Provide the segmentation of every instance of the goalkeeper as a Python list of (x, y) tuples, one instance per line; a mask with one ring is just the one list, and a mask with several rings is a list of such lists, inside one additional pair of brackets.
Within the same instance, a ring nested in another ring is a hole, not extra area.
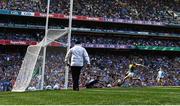
[(89, 67), (90, 63), (90, 60), (87, 52), (85, 48), (83, 48), (79, 41), (76, 41), (75, 44), (75, 46), (70, 49), (67, 53), (65, 57), (65, 64), (69, 66), (70, 66), (70, 67), (72, 74), (73, 86), (73, 90), (78, 91), (79, 91), (79, 80), (80, 72), (83, 66), (84, 66), (84, 61)]

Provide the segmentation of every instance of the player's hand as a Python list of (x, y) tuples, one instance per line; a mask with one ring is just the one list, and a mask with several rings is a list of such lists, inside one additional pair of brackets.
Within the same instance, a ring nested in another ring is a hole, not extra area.
[(148, 67), (144, 65), (141, 64), (141, 66), (148, 69)]
[(140, 66), (145, 67), (143, 64), (139, 64)]

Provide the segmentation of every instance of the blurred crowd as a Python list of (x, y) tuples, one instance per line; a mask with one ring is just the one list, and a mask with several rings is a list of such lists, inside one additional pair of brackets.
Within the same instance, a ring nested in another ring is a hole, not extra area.
[(0, 39), (7, 40), (23, 41), (41, 41), (43, 39), (44, 35), (44, 34), (36, 32), (37, 33), (32, 33), (22, 32), (24, 33), (16, 32), (18, 33), (14, 32), (10, 32), (6, 31), (4, 32), (5, 31), (1, 32), (0, 33)]
[[(166, 74), (165, 79), (163, 83), (164, 86), (180, 86), (180, 56), (161, 55), (143, 54), (126, 54), (107, 52), (106, 53), (95, 51), (94, 53), (90, 53), (91, 64), (90, 68), (84, 67), (81, 74), (80, 85), (81, 87), (85, 87), (86, 83), (95, 79), (98, 77), (101, 83), (97, 84), (97, 87), (111, 87), (117, 86), (117, 82), (122, 80), (126, 73), (128, 69), (128, 65), (135, 62), (142, 64), (148, 67), (148, 69), (138, 68), (139, 72), (138, 73), (141, 77), (143, 87), (144, 86), (157, 86), (158, 84), (156, 81), (157, 74), (160, 67), (162, 67)], [(180, 24), (178, 13), (180, 12), (180, 0), (113, 0), (74, 0), (74, 9), (73, 14), (93, 17), (116, 18), (132, 20), (153, 21), (157, 21), (171, 23), (176, 23)], [(114, 36), (96, 36), (89, 34), (85, 36), (76, 34), (72, 34), (72, 43), (78, 40), (79, 41), (85, 44), (104, 44), (119, 45), (152, 46), (180, 47), (180, 41), (175, 39), (166, 39), (144, 38), (137, 38)], [(65, 66), (64, 62), (65, 52), (48, 52), (47, 54), (45, 76), (45, 89), (59, 89), (63, 88), (64, 80)], [(7, 91), (11, 90), (13, 85), (15, 81), (23, 59), (23, 55), (19, 53), (0, 53), (0, 91)], [(34, 12), (39, 12), (46, 13), (46, 0), (0, 0), (0, 9), (14, 10)], [(0, 39), (9, 40), (41, 41), (44, 35), (44, 32), (36, 32), (30, 33), (25, 31), (21, 32), (15, 31), (10, 32), (8, 31), (0, 31)], [(50, 13), (59, 13), (67, 15), (69, 14), (69, 0), (51, 0)], [(34, 74), (29, 89), (38, 89), (40, 78), (41, 77), (38, 73)], [(72, 85), (71, 73), (69, 76), (69, 87), (73, 86)], [(128, 81), (122, 86), (127, 86), (131, 83)], [(59, 41), (66, 42), (67, 38), (64, 38)], [(0, 20), (1, 24), (6, 22), (4, 20)], [(27, 22), (27, 25), (31, 25), (31, 22)], [(15, 24), (9, 21), (6, 23)], [(41, 22), (39, 25), (43, 27)], [(39, 59), (39, 63), (43, 62)], [(57, 24), (53, 26), (58, 26)]]
[[(158, 86), (158, 84), (156, 80), (158, 71), (160, 67), (162, 67), (166, 74), (164, 83), (162, 84), (165, 86), (180, 86), (180, 57), (178, 56), (164, 55), (160, 55), (146, 54), (146, 55), (126, 53), (116, 53), (108, 51), (109, 52), (100, 52), (96, 51), (92, 53), (90, 53), (91, 64), (90, 68), (88, 68), (84, 67), (81, 74), (80, 85), (81, 87), (85, 87), (86, 83), (97, 78), (98, 77), (100, 77), (100, 83), (95, 86), (100, 87), (113, 87), (117, 86), (117, 81), (121, 80), (125, 77), (125, 73), (126, 73), (128, 69), (128, 65), (135, 62), (136, 63), (142, 64), (148, 67), (149, 68), (139, 68), (136, 70), (140, 70), (136, 73), (140, 76), (142, 83), (143, 86)], [(64, 78), (65, 68), (64, 59), (65, 53), (61, 52), (59, 52), (53, 51), (55, 52), (51, 52), (47, 53), (47, 59), (45, 74), (45, 89), (60, 89), (64, 87)], [(1, 54), (0, 57), (1, 58), (0, 65), (1, 65), (0, 70), (0, 90), (11, 90), (11, 88), (18, 74), (21, 64), (23, 58), (24, 57), (17, 53), (15, 54)], [(35, 75), (33, 75), (33, 80), (31, 81), (30, 88), (29, 90), (36, 89), (38, 89), (40, 78), (39, 74)], [(72, 87), (72, 78), (70, 73), (69, 76), (69, 87)], [(127, 81), (126, 82), (123, 86), (128, 86), (132, 82)], [(4, 85), (8, 83), (9, 84), (7, 87)]]
[[(87, 36), (73, 34), (72, 37), (72, 43), (73, 43), (78, 40), (79, 41), (85, 44), (102, 44), (119, 45), (125, 45), (142, 46), (157, 46), (174, 47), (180, 47), (180, 41), (175, 39), (169, 40), (171, 39), (165, 39), (147, 38), (128, 37), (116, 36), (100, 36), (86, 35)], [(41, 33), (21, 33), (5, 32), (0, 32), (0, 39), (8, 40), (12, 40), (29, 41), (41, 41), (43, 37), (43, 34)], [(60, 38), (59, 41), (64, 43), (67, 42), (67, 36)]]
[(0, 56), (0, 91), (7, 91), (11, 90), (12, 86), (14, 83), (19, 71), (22, 61), (22, 55), (21, 57), (20, 53), (1, 53)]
[[(74, 9), (73, 14), (75, 15), (79, 15), (95, 17), (114, 18), (133, 20), (158, 21), (170, 23), (179, 23), (178, 19), (180, 10), (180, 5), (179, 0), (140, 0), (142, 1), (136, 0), (95, 0), (91, 1), (83, 0), (74, 0)], [(1, 0), (0, 3), (0, 9), (16, 10), (34, 12), (46, 12), (46, 4), (47, 0)], [(68, 0), (51, 0), (50, 11), (52, 13), (59, 13), (67, 15), (69, 14), (69, 5), (70, 1)]]
[(77, 40), (85, 44), (104, 44), (121, 45), (125, 45), (142, 46), (158, 46), (175, 47), (180, 47), (180, 41), (178, 40), (173, 40), (163, 39), (147, 38), (142, 38), (126, 37), (110, 36), (112, 37), (104, 36), (95, 36), (91, 35), (81, 36), (76, 35), (72, 36), (72, 42), (77, 41)]

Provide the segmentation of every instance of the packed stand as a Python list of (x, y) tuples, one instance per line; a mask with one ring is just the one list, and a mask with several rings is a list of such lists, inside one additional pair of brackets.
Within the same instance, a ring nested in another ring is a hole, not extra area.
[[(161, 0), (140, 0), (142, 1), (134, 0), (98, 0), (94, 1), (80, 0), (74, 0), (74, 9), (73, 14), (78, 15), (88, 16), (95, 17), (116, 18), (132, 20), (154, 21), (157, 21), (169, 23), (174, 23), (178, 24), (179, 23), (179, 19), (180, 5), (179, 0), (165, 0), (167, 1)], [(41, 12), (45, 13), (46, 11), (46, 0), (7, 0), (7, 2), (5, 1), (0, 1), (0, 9), (17, 10), (22, 11), (37, 12)], [(67, 15), (69, 14), (69, 5), (70, 1), (66, 0), (53, 0), (55, 1), (51, 1), (50, 10), (51, 13), (59, 13)]]
[(0, 91), (10, 91), (12, 88), (12, 86), (14, 83), (18, 74), (18, 72), (20, 68), (22, 62), (22, 58), (24, 58), (19, 54), (21, 53), (6, 53), (2, 54), (1, 52), (0, 57), (0, 61), (1, 59), (0, 64)]
[(161, 40), (163, 39), (147, 38), (138, 38), (126, 37), (110, 36), (112, 37), (102, 36), (95, 36), (91, 35), (81, 36), (76, 35), (72, 36), (72, 42), (74, 42), (78, 40), (79, 41), (80, 41), (85, 44), (103, 44), (120, 45), (125, 45), (142, 46), (158, 46), (175, 47), (180, 47), (180, 41), (178, 40), (169, 40), (165, 39)]
[[(102, 44), (119, 45), (125, 45), (142, 46), (157, 46), (174, 47), (180, 47), (180, 41), (175, 39), (173, 40), (160, 39), (150, 38), (141, 38), (123, 37), (114, 36), (109, 37), (99, 36), (85, 35), (87, 36), (77, 35), (72, 35), (72, 42), (73, 44), (76, 40), (80, 41), (85, 44)], [(0, 35), (0, 39), (8, 40), (23, 41), (41, 41), (43, 38), (43, 33), (13, 33), (5, 32), (7, 33), (1, 32)], [(65, 36), (57, 40), (62, 43), (68, 42), (67, 41), (67, 36)]]
[(90, 79), (94, 74), (94, 76), (98, 75), (102, 76), (101, 80), (104, 81), (106, 86), (109, 84), (113, 85), (111, 86), (116, 86), (117, 82), (118, 79), (122, 80), (125, 76), (125, 74), (128, 70), (129, 64), (136, 63), (142, 64), (148, 67), (148, 69), (144, 68), (138, 68), (139, 71), (137, 72), (139, 75), (143, 83), (143, 86), (158, 86), (157, 82), (156, 81), (158, 71), (160, 67), (163, 67), (166, 74), (167, 74), (166, 77), (164, 84), (164, 85), (169, 86), (167, 85), (178, 86), (180, 83), (180, 75), (179, 77), (180, 69), (180, 58), (178, 57), (168, 57), (164, 56), (140, 55), (128, 55), (108, 54), (100, 53), (98, 52), (97, 54), (91, 55), (92, 66), (90, 70), (86, 71), (84, 71), (85, 75), (88, 75), (88, 77), (85, 76), (84, 78)]
[(18, 33), (14, 32), (6, 32), (8, 31), (4, 32), (5, 31), (1, 32), (0, 33), (0, 39), (7, 40), (23, 41), (41, 41), (44, 35), (45, 34), (40, 33), (36, 32), (38, 33), (22, 33), (16, 32)]
[[(138, 63), (142, 64), (148, 67), (148, 69), (140, 68), (138, 68), (138, 73), (141, 78), (144, 87), (145, 86), (158, 86), (156, 79), (157, 77), (158, 69), (162, 66), (166, 74), (165, 78), (165, 82), (162, 84), (165, 86), (180, 86), (180, 57), (176, 56), (167, 56), (153, 55), (147, 54), (149, 55), (132, 54), (128, 55), (123, 53), (120, 55), (116, 53), (115, 54), (110, 52), (104, 53), (100, 53), (102, 52), (95, 51), (94, 53), (90, 53), (91, 65), (89, 69), (88, 69), (84, 67), (81, 74), (80, 86), (85, 88), (86, 83), (93, 79), (96, 79), (97, 75), (101, 77), (100, 78), (101, 84), (97, 84), (97, 87), (107, 87), (108, 84), (110, 86), (108, 87), (113, 87), (117, 86), (117, 81), (123, 79), (128, 69), (128, 65), (135, 62)], [(61, 52), (50, 52), (48, 53), (47, 54), (47, 59), (45, 74), (45, 89), (59, 89), (63, 88), (65, 67), (64, 60), (65, 53)], [(17, 53), (13, 54), (14, 53), (10, 54), (1, 54), (0, 57), (1, 58), (0, 65), (1, 63), (0, 72), (0, 80), (1, 84), (0, 88), (1, 92), (3, 89), (4, 91), (11, 90), (15, 80), (18, 74), (21, 64), (23, 58), (24, 57)], [(34, 76), (32, 81), (30, 85), (31, 89), (28, 90), (31, 90), (34, 88), (38, 88), (37, 85), (40, 80), (40, 76), (36, 75), (38, 76)], [(71, 74), (69, 74), (69, 85), (71, 88), (72, 84), (72, 81)], [(131, 83), (127, 81), (123, 86), (127, 86)], [(7, 83), (9, 84), (7, 87)]]

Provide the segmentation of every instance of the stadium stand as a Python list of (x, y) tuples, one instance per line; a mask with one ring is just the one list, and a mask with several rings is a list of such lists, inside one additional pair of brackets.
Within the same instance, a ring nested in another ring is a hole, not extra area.
[[(117, 86), (117, 81), (122, 79), (127, 71), (128, 67), (128, 64), (135, 62), (143, 64), (149, 67), (149, 70), (143, 69), (139, 69), (141, 72), (141, 79), (143, 82), (143, 86), (158, 86), (156, 80), (158, 69), (162, 66), (167, 73), (165, 79), (164, 86), (180, 86), (180, 59), (179, 52), (175, 54), (171, 52), (161, 55), (159, 51), (157, 51), (154, 53), (142, 51), (135, 50), (130, 52), (128, 50), (126, 51), (106, 49), (105, 52), (98, 52), (104, 49), (92, 49), (87, 48), (90, 53), (91, 62), (92, 66), (88, 69), (84, 68), (81, 77), (81, 82), (80, 86), (85, 87), (86, 83), (100, 75), (101, 84), (97, 84), (96, 87), (106, 87), (111, 85), (112, 87)], [(74, 0), (74, 9), (73, 14), (83, 16), (113, 18), (132, 20), (150, 21), (154, 21), (168, 23), (180, 24), (179, 17), (178, 15), (180, 11), (178, 0), (106, 0)], [(73, 32), (72, 43), (78, 40), (85, 44), (98, 44), (121, 45), (146, 46), (180, 47), (180, 42), (179, 37), (171, 39), (165, 37), (145, 37), (146, 33), (153, 33), (157, 36), (160, 34), (163, 35), (168, 35), (175, 34), (179, 36), (179, 32), (175, 30), (171, 32), (164, 30), (159, 29), (159, 33), (157, 27), (153, 26), (150, 26), (151, 30), (145, 30), (137, 27), (137, 31), (126, 28), (122, 29), (117, 26), (113, 26), (109, 25), (109, 30), (115, 30), (120, 29), (124, 31), (136, 32), (140, 31), (145, 33), (141, 34), (141, 37), (121, 36), (121, 34), (116, 34), (116, 36), (110, 33), (108, 36), (101, 34), (97, 36), (96, 32), (92, 33)], [(26, 17), (17, 16), (22, 18), (19, 20), (8, 18), (4, 18), (0, 20), (0, 40), (29, 41), (41, 41), (44, 35), (44, 31), (43, 20), (39, 21), (30, 22), (32, 21), (34, 17), (30, 17), (32, 20), (25, 21), (21, 19)], [(10, 91), (18, 74), (24, 55), (25, 51), (24, 49), (17, 52), (13, 52), (14, 49), (21, 48), (25, 48), (27, 47), (14, 45), (13, 49), (9, 50), (8, 52), (4, 52), (0, 51), (0, 87), (0, 91)], [(49, 89), (56, 88), (61, 89), (64, 85), (64, 54), (56, 51), (47, 53), (47, 62), (45, 76), (45, 86)], [(46, 0), (0, 0), (0, 9), (7, 10), (12, 10), (32, 12), (37, 12), (46, 13)], [(50, 13), (58, 13), (68, 15), (69, 7), (69, 1), (65, 0), (55, 0), (51, 2)], [(95, 22), (94, 27), (87, 24), (84, 26), (80, 24), (72, 26), (79, 28), (91, 28), (104, 30), (108, 30), (107, 27), (103, 28), (95, 25), (100, 23)], [(54, 22), (53, 21), (50, 23), (51, 27), (66, 27), (63, 25), (58, 25), (59, 23)], [(33, 79), (33, 81), (30, 85), (32, 89), (36, 88), (35, 84), (38, 83), (38, 79)], [(1, 51), (2, 47), (6, 49), (9, 47), (3, 43), (0, 48)], [(70, 88), (72, 86), (71, 75), (69, 84)], [(129, 82), (127, 82), (122, 86), (128, 86)], [(153, 27), (157, 29), (155, 32), (153, 29)], [(0, 18), (4, 17), (3, 14)], [(145, 52), (144, 54), (140, 52)], [(63, 40), (68, 39), (64, 38)]]
[[(160, 21), (170, 23), (178, 23), (179, 17), (178, 15), (180, 11), (179, 6), (178, 0), (165, 0), (167, 1), (161, 0), (157, 1), (153, 0), (144, 0), (140, 1), (136, 0), (110, 0), (112, 1), (104, 0), (93, 1), (79, 0), (75, 0), (74, 3), (74, 11), (73, 11), (75, 15), (89, 16), (94, 17), (99, 17), (116, 18), (132, 20), (137, 20), (156, 21)], [(25, 0), (27, 1), (21, 0), (9, 0), (5, 1), (1, 1), (0, 4), (0, 9), (19, 10), (19, 11), (40, 12), (44, 13), (46, 10), (46, 5), (45, 0)], [(68, 15), (69, 3), (69, 1), (65, 0), (59, 0), (57, 1), (53, 1), (51, 2), (50, 11), (52, 13), (59, 13), (63, 14)]]
[(74, 35), (72, 38), (72, 42), (75, 41), (80, 41), (85, 44), (87, 43), (88, 44), (107, 44), (122, 45), (131, 45), (138, 46), (136, 45), (147, 46), (159, 46), (174, 47), (179, 47), (180, 45), (180, 41), (178, 40), (160, 40), (153, 38), (155, 39), (151, 38), (144, 38), (146, 39), (140, 38), (130, 38), (114, 36), (113, 38), (113, 36), (109, 37), (101, 36), (91, 36), (93, 35), (82, 36)]
[[(180, 71), (179, 67), (180, 63), (180, 58), (175, 56), (170, 56), (150, 55), (152, 54), (145, 55), (135, 54), (137, 55), (132, 54), (128, 55), (122, 54), (124, 52), (118, 54), (108, 53), (100, 53), (96, 51), (96, 53), (91, 53), (90, 55), (91, 61), (92, 66), (88, 69), (84, 68), (82, 73), (81, 76), (81, 87), (85, 87), (85, 84), (89, 81), (97, 77), (97, 75), (101, 76), (101, 80), (104, 84), (103, 86), (97, 85), (97, 87), (107, 87), (108, 84), (111, 84), (113, 86), (117, 86), (117, 79), (122, 79), (127, 71), (128, 67), (128, 64), (135, 62), (143, 64), (151, 68), (149, 70), (143, 69), (139, 69), (141, 72), (141, 78), (143, 82), (143, 86), (156, 86), (158, 85), (156, 81), (157, 74), (159, 67), (164, 67), (164, 68), (167, 73), (166, 78), (164, 84), (164, 86), (179, 86), (180, 84), (179, 80), (180, 76), (179, 77)], [(60, 88), (63, 88), (64, 78), (64, 63), (58, 61), (63, 61), (64, 59), (64, 54), (56, 52), (47, 55), (47, 63), (45, 77), (46, 86), (50, 85), (51, 87), (55, 86), (56, 82), (60, 84)], [(14, 82), (15, 79), (17, 75), (23, 58), (19, 53), (13, 53), (11, 54), (7, 54), (1, 55), (1, 66), (4, 65), (4, 67), (0, 69), (0, 80), (2, 84), (3, 82), (4, 81), (9, 81)], [(72, 86), (71, 77), (70, 78), (70, 85), (68, 86)]]
[[(79, 41), (85, 44), (102, 44), (119, 45), (123, 45), (144, 46), (157, 46), (174, 47), (179, 47), (180, 45), (180, 41), (176, 39), (166, 39), (148, 38), (141, 38), (133, 37), (133, 38), (118, 36), (92, 36), (91, 34), (85, 35), (87, 36), (80, 35), (76, 34), (78, 35), (73, 34), (75, 35), (72, 35), (72, 43), (73, 43), (78, 40)], [(8, 40), (12, 40), (29, 41), (39, 41), (41, 40), (43, 36), (43, 32), (31, 33), (27, 33), (11, 32), (5, 31), (0, 33), (0, 39)], [(65, 42), (64, 40), (68, 38), (63, 38), (65, 39), (61, 42)]]

